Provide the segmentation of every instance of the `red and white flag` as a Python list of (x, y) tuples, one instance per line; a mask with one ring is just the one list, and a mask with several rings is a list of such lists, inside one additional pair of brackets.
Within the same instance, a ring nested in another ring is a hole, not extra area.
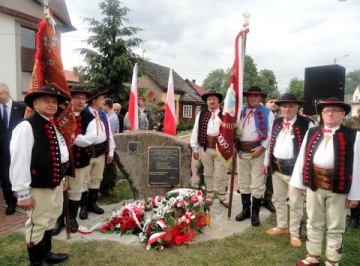
[(129, 104), (128, 113), (128, 117), (131, 127), (131, 131), (140, 129), (139, 128), (138, 109), (138, 84), (137, 80), (138, 70), (138, 63), (137, 64), (136, 62), (133, 70), (132, 83), (131, 87)]
[(172, 69), (170, 69), (168, 84), (167, 95), (165, 110), (164, 119), (164, 123), (163, 132), (172, 135), (176, 135), (176, 129), (175, 114), (175, 110), (174, 89), (174, 84), (173, 80)]
[(234, 150), (234, 139), (236, 124), (239, 119), (242, 107), (243, 83), (244, 64), (245, 52), (246, 36), (249, 31), (249, 28), (243, 28), (237, 36), (235, 42), (235, 58), (230, 77), (229, 85), (224, 102), (224, 106), (222, 116), (222, 124), (219, 135), (217, 139), (217, 153), (220, 160), (228, 167), (232, 161)]

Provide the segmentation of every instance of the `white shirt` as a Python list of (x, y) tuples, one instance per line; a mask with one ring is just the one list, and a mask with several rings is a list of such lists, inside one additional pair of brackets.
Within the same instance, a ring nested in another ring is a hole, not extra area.
[[(11, 163), (9, 172), (10, 180), (12, 184), (12, 190), (17, 192), (18, 196), (27, 195), (29, 196), (30, 194), (29, 190), (31, 182), (31, 175), (30, 171), (31, 167), (31, 158), (33, 147), (35, 142), (31, 125), (28, 121), (23, 121), (14, 128), (12, 134), (12, 138), (10, 144)], [(64, 138), (60, 132), (56, 130), (56, 133), (58, 140), (61, 158), (61, 163), (66, 163), (69, 159), (69, 152)], [(23, 199), (28, 198), (26, 197), (22, 197)], [(44, 117), (45, 119), (49, 120), (48, 118)]]
[[(221, 111), (218, 107), (214, 112), (214, 119), (210, 118), (208, 122), (206, 135), (207, 134), (208, 135), (214, 136), (218, 136), (220, 131), (220, 127), (222, 122), (219, 116), (218, 115)], [(190, 139), (190, 145), (193, 151), (193, 152), (197, 152), (199, 148), (198, 138), (199, 124), (200, 113), (198, 113), (195, 119), (193, 130)]]
[[(256, 128), (254, 115), (257, 115), (255, 109), (253, 109), (247, 108), (247, 110), (245, 116), (240, 119), (240, 126), (242, 130), (242, 135), (240, 138), (241, 141), (254, 141), (258, 139), (259, 135)], [(268, 117), (268, 124), (267, 139), (263, 140), (261, 140), (261, 144), (266, 150), (268, 146), (272, 128), (272, 126), (274, 119), (274, 115), (270, 110)], [(249, 114), (252, 109), (253, 112), (250, 116)]]
[[(357, 164), (359, 163), (360, 159), (360, 132), (357, 133), (354, 145), (353, 172), (353, 178), (352, 183), (347, 199), (352, 200), (360, 200), (360, 168)], [(314, 155), (313, 162), (316, 165), (322, 168), (330, 169), (334, 169), (334, 152), (332, 143), (332, 139), (326, 143), (327, 142), (323, 139), (320, 144)], [(302, 172), (304, 164), (306, 141), (308, 135), (308, 131), (305, 136), (296, 162), (294, 168), (291, 178), (290, 183), (293, 186), (302, 189), (308, 188), (303, 184), (303, 177)], [(340, 127), (336, 127), (332, 129), (333, 133)], [(329, 129), (326, 125), (324, 128)]]

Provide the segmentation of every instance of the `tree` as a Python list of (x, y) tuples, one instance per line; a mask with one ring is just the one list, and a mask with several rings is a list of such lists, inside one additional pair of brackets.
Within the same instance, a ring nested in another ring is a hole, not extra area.
[(130, 22), (126, 17), (129, 9), (121, 6), (122, 3), (118, 0), (105, 0), (99, 4), (103, 18), (100, 22), (93, 18), (88, 17), (83, 20), (90, 25), (89, 31), (93, 35), (84, 41), (90, 48), (81, 48), (76, 50), (85, 58), (86, 66), (80, 68), (80, 77), (81, 81), (87, 81), (87, 87), (96, 87), (105, 90), (109, 90), (108, 96), (112, 98), (115, 102), (119, 102), (124, 103), (128, 101), (130, 89), (123, 84), (131, 82), (133, 66), (139, 57), (133, 53), (131, 49), (140, 45), (143, 41), (138, 38), (131, 38), (142, 29), (136, 27), (125, 27), (124, 24)]
[[(277, 83), (275, 75), (273, 71), (268, 69), (260, 70), (259, 74), (255, 63), (251, 56), (245, 54), (244, 71), (243, 87), (245, 91), (252, 86), (258, 86), (262, 88), (265, 92), (279, 98), (279, 92), (277, 88)], [(208, 74), (204, 81), (202, 86), (207, 90), (213, 88), (225, 96), (227, 90), (231, 72), (231, 68), (229, 68), (225, 71), (222, 69), (218, 69), (214, 70)]]
[(263, 69), (265, 70), (260, 70), (260, 71), (256, 79), (255, 80), (254, 85), (259, 86), (263, 91), (269, 95), (270, 95), (275, 98), (279, 98), (280, 94), (277, 87), (277, 83), (275, 75), (273, 71), (268, 69)]
[(216, 69), (214, 70), (208, 74), (204, 81), (202, 86), (207, 90), (213, 89), (219, 92), (221, 91), (221, 87), (228, 81), (226, 80), (225, 79), (225, 71), (222, 69)]
[(345, 89), (345, 94), (350, 94), (352, 95), (356, 89), (359, 84), (360, 86), (360, 70), (354, 70), (353, 72), (349, 72), (346, 76)]
[(289, 86), (288, 92), (290, 92), (294, 94), (298, 100), (303, 100), (304, 98), (304, 81), (295, 77), (296, 78), (291, 79)]

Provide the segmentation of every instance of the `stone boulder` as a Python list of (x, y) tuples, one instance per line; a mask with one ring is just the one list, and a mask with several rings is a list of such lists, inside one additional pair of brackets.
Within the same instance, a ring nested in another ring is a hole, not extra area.
[(118, 168), (129, 182), (133, 192), (134, 192), (134, 199), (143, 199), (155, 195), (162, 195), (171, 189), (171, 186), (156, 186), (148, 184), (149, 168), (149, 147), (179, 147), (180, 153), (180, 166), (179, 187), (191, 187), (191, 163), (192, 155), (189, 143), (187, 138), (185, 141), (180, 138), (154, 131), (134, 131), (114, 135), (114, 139), (116, 144), (115, 155), (115, 161)]

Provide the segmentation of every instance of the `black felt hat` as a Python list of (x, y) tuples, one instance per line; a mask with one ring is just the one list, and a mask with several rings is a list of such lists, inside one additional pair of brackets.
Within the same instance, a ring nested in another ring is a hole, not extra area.
[(305, 101), (297, 100), (296, 96), (292, 93), (290, 92), (288, 92), (283, 94), (280, 100), (276, 100), (275, 103), (276, 104), (280, 106), (281, 104), (288, 103), (292, 103), (301, 104), (305, 103)]
[(98, 97), (107, 93), (108, 91), (109, 90), (102, 91), (99, 89), (94, 89), (90, 91), (91, 93), (91, 97), (90, 95), (87, 101), (88, 104), (91, 100), (92, 100)]
[(319, 115), (324, 108), (324, 107), (329, 106), (337, 106), (341, 108), (345, 111), (345, 115), (347, 115), (351, 110), (351, 106), (347, 104), (340, 99), (336, 97), (331, 97), (330, 98), (323, 100), (321, 100), (317, 103), (316, 108)]
[(48, 86), (42, 87), (29, 93), (25, 95), (24, 100), (24, 101), (28, 107), (33, 108), (33, 101), (37, 98), (43, 96), (52, 96), (57, 98), (58, 104), (60, 104), (66, 101), (66, 100), (70, 101), (70, 98), (66, 95), (62, 94), (60, 90), (55, 84), (51, 84), (51, 86)]
[(223, 99), (223, 98), (222, 94), (218, 92), (213, 89), (210, 89), (210, 90), (203, 94), (201, 97), (204, 102), (206, 102), (208, 97), (211, 96), (217, 96), (219, 100), (219, 103), (221, 103)]
[(264, 92), (263, 92), (261, 88), (257, 86), (253, 86), (249, 88), (248, 91), (244, 91), (243, 94), (245, 97), (251, 95), (262, 95), (260, 96), (265, 97), (268, 95)]

